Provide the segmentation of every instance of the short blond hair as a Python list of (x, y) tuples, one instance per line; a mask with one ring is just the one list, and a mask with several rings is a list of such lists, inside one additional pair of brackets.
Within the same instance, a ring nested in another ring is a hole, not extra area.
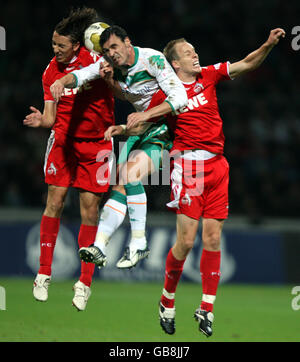
[(179, 58), (175, 48), (176, 44), (186, 42), (186, 39), (184, 38), (180, 38), (178, 39), (172, 40), (168, 42), (163, 51), (164, 54), (169, 63), (172, 65), (172, 61), (177, 60)]

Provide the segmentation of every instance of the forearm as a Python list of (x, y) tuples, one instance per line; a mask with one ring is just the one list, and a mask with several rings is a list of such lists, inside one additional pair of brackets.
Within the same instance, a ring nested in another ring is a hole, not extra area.
[(77, 84), (77, 80), (74, 74), (70, 73), (68, 73), (68, 74), (59, 79), (59, 80), (63, 85), (66, 88), (76, 88)]
[(70, 74), (74, 77), (75, 83), (72, 83), (73, 87), (73, 88), (82, 86), (84, 84), (90, 81), (95, 79), (100, 78), (99, 70), (100, 68), (100, 64), (99, 59), (98, 61), (80, 69), (76, 70), (71, 73), (68, 74)]
[(274, 44), (268, 44), (266, 41), (261, 47), (256, 50), (252, 52), (244, 58), (244, 61), (247, 66), (247, 70), (249, 71), (254, 70), (259, 67), (268, 55), (274, 46)]
[(169, 113), (173, 110), (169, 102), (165, 101), (159, 105), (149, 109), (143, 113), (147, 116), (147, 120), (151, 121), (152, 118), (156, 118), (164, 115)]
[(54, 123), (55, 122), (49, 121), (51, 120), (44, 119), (44, 118), (43, 116), (40, 126), (42, 128), (52, 128), (52, 127)]
[(259, 67), (268, 55), (272, 49), (279, 41), (279, 39), (285, 36), (285, 32), (282, 28), (278, 28), (271, 31), (268, 39), (261, 47), (256, 50), (252, 52), (243, 59), (242, 60), (229, 65), (229, 75), (233, 78), (247, 72), (252, 71)]
[(45, 105), (44, 110), (41, 116), (41, 122), (40, 127), (47, 128), (52, 128), (53, 124), (54, 125), (56, 118), (56, 114), (57, 110), (56, 105), (54, 102), (46, 102)]
[(43, 114), (41, 118), (41, 122), (39, 127), (46, 128), (52, 128), (55, 122), (55, 119), (48, 118), (48, 117)]
[(145, 132), (151, 125), (150, 121), (149, 123), (140, 123), (136, 126), (130, 129), (127, 129), (126, 125), (122, 125), (123, 128), (125, 126), (123, 133), (124, 134), (127, 136), (141, 135), (141, 134), (145, 133)]

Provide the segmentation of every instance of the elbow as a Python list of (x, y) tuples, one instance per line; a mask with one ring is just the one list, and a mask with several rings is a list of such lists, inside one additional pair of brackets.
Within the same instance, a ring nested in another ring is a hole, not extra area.
[(45, 122), (47, 123), (43, 123), (42, 126), (43, 128), (50, 129), (53, 127), (54, 123), (55, 122)]
[(188, 105), (188, 99), (187, 94), (184, 88), (184, 92), (182, 96), (181, 103), (179, 108), (180, 108), (184, 107)]
[(177, 95), (174, 95), (168, 99), (171, 104), (172, 104), (173, 108), (175, 111), (186, 106), (187, 106), (188, 102), (188, 98), (185, 89), (183, 90), (185, 91), (175, 94)]

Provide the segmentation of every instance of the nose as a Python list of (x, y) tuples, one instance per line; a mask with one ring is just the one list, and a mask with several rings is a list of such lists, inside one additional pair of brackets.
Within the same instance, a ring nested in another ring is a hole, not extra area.
[(58, 53), (58, 46), (56, 45), (52, 45), (53, 49), (53, 51), (55, 54)]
[(109, 50), (108, 54), (110, 58), (113, 58), (115, 53), (116, 52), (112, 49), (109, 49)]

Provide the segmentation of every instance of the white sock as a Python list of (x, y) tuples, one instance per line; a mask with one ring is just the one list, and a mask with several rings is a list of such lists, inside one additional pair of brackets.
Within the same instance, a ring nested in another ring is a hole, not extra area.
[(101, 213), (99, 225), (94, 244), (96, 246), (106, 255), (106, 248), (108, 244), (109, 240), (112, 235), (118, 228), (122, 223), (126, 215), (126, 211), (127, 207), (126, 202), (126, 196), (116, 191), (113, 191), (109, 200), (105, 204)]
[(130, 250), (145, 249), (147, 245), (147, 241), (145, 237), (146, 224), (147, 210), (147, 196), (145, 192), (144, 186), (140, 183), (136, 183), (134, 184), (129, 184), (125, 185), (125, 187), (127, 198), (127, 202), (129, 217), (131, 228), (131, 240), (129, 246)]
[(140, 183), (136, 184), (129, 184), (125, 185), (125, 188), (127, 196), (127, 203), (132, 235), (131, 237), (130, 246), (129, 244), (131, 250), (141, 249), (142, 250), (146, 248), (147, 242), (145, 236), (146, 221), (147, 209), (147, 197), (143, 185)]

